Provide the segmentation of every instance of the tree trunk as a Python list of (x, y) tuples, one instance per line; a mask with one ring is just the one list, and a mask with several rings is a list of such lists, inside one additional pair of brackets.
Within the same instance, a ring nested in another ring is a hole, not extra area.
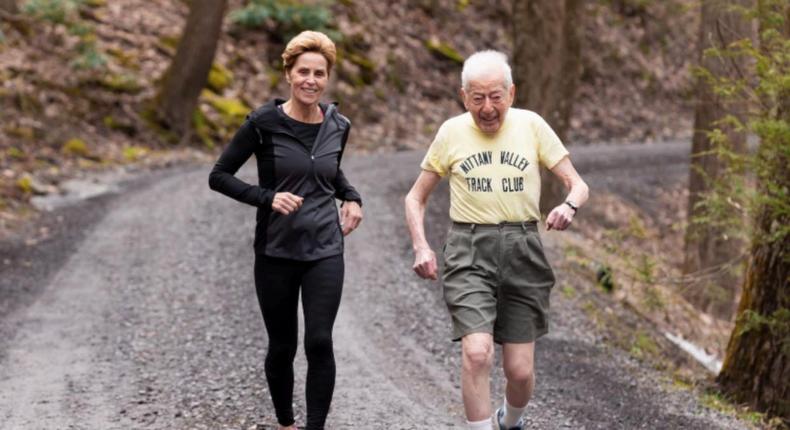
[(17, 0), (0, 0), (0, 11), (3, 11), (8, 13), (15, 14), (19, 11), (18, 10)]
[[(703, 210), (698, 206), (704, 194), (711, 189), (711, 182), (719, 180), (726, 163), (715, 154), (705, 153), (715, 149), (715, 145), (708, 136), (708, 132), (718, 128), (727, 135), (729, 149), (742, 154), (746, 149), (746, 138), (744, 132), (736, 132), (733, 126), (717, 123), (729, 114), (744, 122), (745, 110), (743, 106), (724, 100), (714, 93), (711, 84), (704, 79), (699, 79), (697, 85), (697, 101), (691, 154), (688, 211), (688, 226), (685, 238), (685, 249), (684, 274), (694, 274), (706, 269), (712, 270), (715, 275), (704, 277), (685, 288), (683, 295), (699, 308), (725, 319), (729, 319), (735, 310), (737, 293), (741, 278), (737, 271), (738, 258), (745, 244), (726, 234), (722, 227), (712, 226), (708, 223), (694, 223), (695, 218), (700, 217)], [(733, 42), (753, 37), (752, 25), (743, 13), (732, 9), (733, 4), (746, 7), (752, 6), (753, 0), (702, 0), (698, 53), (700, 66), (716, 77), (735, 79), (747, 71), (748, 65), (746, 58), (702, 54), (709, 49), (724, 49)]]
[(218, 43), (226, 4), (226, 0), (213, 0), (209, 1), (190, 1), (190, 9), (186, 24), (173, 61), (164, 76), (162, 89), (157, 98), (157, 110), (160, 121), (176, 133), (182, 135), (182, 140), (190, 135), (193, 115), (201, 90), (205, 87)]
[[(759, 410), (780, 416), (790, 422), (790, 258), (787, 253), (790, 248), (790, 237), (786, 236), (781, 240), (770, 241), (766, 239), (780, 227), (788, 225), (790, 218), (786, 212), (780, 214), (775, 208), (765, 204), (760, 210), (755, 221), (756, 235), (738, 312), (739, 316), (728, 345), (723, 367), (717, 381), (738, 401), (748, 403)], [(790, 160), (786, 153), (771, 160), (775, 186), (790, 189), (787, 170)], [(763, 183), (759, 190), (764, 193), (771, 193)]]
[[(582, 67), (580, 58), (581, 42), (580, 35), (582, 4), (581, 0), (514, 0), (512, 17), (514, 46), (513, 51), (514, 79), (516, 83), (516, 105), (534, 111), (543, 117), (566, 144), (575, 93)], [(546, 212), (563, 201), (566, 194), (558, 180), (548, 178), (544, 171), (540, 207)]]
[[(768, 170), (759, 176), (758, 190), (761, 196), (761, 205), (755, 217), (755, 230), (749, 265), (744, 284), (736, 325), (729, 342), (722, 370), (718, 378), (720, 386), (738, 401), (745, 402), (760, 410), (783, 418), (786, 424), (790, 424), (790, 256), (790, 234), (776, 235), (779, 229), (790, 224), (790, 214), (782, 206), (786, 201), (790, 183), (787, 167), (790, 163), (790, 139), (787, 128), (790, 123), (790, 91), (786, 87), (780, 99), (775, 119), (784, 123), (783, 135), (764, 137), (761, 143), (759, 162)], [(773, 4), (772, 9), (782, 11), (785, 19), (783, 31), (786, 38), (790, 38), (790, 5), (779, 3)], [(760, 0), (760, 8), (768, 3)]]

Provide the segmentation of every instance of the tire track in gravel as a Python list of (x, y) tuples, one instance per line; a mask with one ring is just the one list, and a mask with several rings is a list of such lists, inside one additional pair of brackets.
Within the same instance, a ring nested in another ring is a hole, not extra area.
[[(206, 183), (208, 167), (152, 179), (149, 185), (106, 202), (106, 215), (92, 227), (80, 244), (62, 264), (46, 282), (34, 302), (7, 315), (0, 323), (13, 337), (3, 342), (4, 354), (0, 354), (0, 429), (246, 429), (256, 424), (268, 429), (274, 420), (264, 378), (265, 336), (252, 281), (252, 239), (254, 211), (208, 190)], [(420, 154), (412, 152), (387, 155), (349, 156), (343, 165), (348, 177), (362, 190), (366, 220), (346, 241), (346, 286), (335, 330), (338, 382), (328, 428), (391, 429), (458, 428), (464, 423), (458, 385), (459, 347), (449, 341), (450, 325), (438, 284), (421, 281), (411, 272), (411, 247), (403, 220), (402, 198), (417, 173)], [(701, 408), (690, 394), (667, 392), (655, 382), (660, 376), (622, 354), (602, 347), (588, 332), (589, 321), (555, 294), (553, 332), (538, 343), (536, 396), (527, 412), (533, 428), (613, 429), (648, 428), (746, 428), (732, 419)], [(433, 196), (428, 212), (429, 238), (436, 247), (441, 243), (447, 223), (446, 183)], [(296, 412), (303, 417), (305, 363), (301, 347), (297, 358)], [(544, 236), (551, 258), (560, 258), (549, 234)], [(494, 373), (494, 393), (501, 393), (501, 372)], [(242, 173), (248, 180), (253, 172), (249, 165)]]

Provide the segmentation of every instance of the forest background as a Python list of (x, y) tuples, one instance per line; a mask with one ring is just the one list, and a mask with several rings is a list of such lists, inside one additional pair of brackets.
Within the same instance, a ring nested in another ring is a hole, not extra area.
[[(252, 108), (288, 92), (279, 56), (288, 39), (305, 28), (326, 31), (338, 44), (338, 61), (327, 99), (337, 101), (355, 126), (349, 151), (359, 153), (425, 149), (441, 122), (463, 110), (457, 95), (463, 58), (479, 49), (496, 48), (511, 55), (518, 90), (516, 105), (541, 112), (569, 146), (612, 144), (658, 145), (664, 142), (692, 142), (688, 183), (666, 191), (649, 212), (620, 195), (594, 195), (587, 213), (577, 224), (586, 241), (566, 248), (566, 258), (590, 279), (595, 292), (633, 310), (648, 325), (671, 328), (725, 360), (711, 392), (715, 402), (728, 400), (766, 413), (754, 419), (778, 427), (790, 418), (790, 295), (788, 291), (788, 165), (790, 142), (790, 18), (787, 0), (543, 0), (403, 0), (384, 2), (349, 0), (300, 2), (284, 0), (193, 2), (173, 0), (1, 0), (0, 5), (0, 237), (13, 237), (39, 216), (36, 198), (66, 192), (70, 180), (120, 168), (133, 169), (212, 160)], [(609, 329), (612, 342), (647, 360), (670, 347), (665, 339)], [(683, 371), (682, 360), (671, 360), (684, 382), (705, 383)], [(562, 192), (546, 188), (548, 200)], [(591, 249), (589, 243), (601, 245), (603, 255)], [(613, 323), (600, 313), (602, 326)]]

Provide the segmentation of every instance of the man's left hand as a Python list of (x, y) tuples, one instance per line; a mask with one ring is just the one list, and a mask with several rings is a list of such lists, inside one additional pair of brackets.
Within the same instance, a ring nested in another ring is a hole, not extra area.
[(341, 208), (341, 222), (343, 235), (346, 236), (358, 227), (362, 220), (363, 216), (361, 207), (356, 201), (345, 201)]
[(554, 208), (549, 214), (546, 220), (546, 226), (548, 230), (565, 230), (570, 225), (575, 214), (573, 209), (568, 205), (563, 203)]

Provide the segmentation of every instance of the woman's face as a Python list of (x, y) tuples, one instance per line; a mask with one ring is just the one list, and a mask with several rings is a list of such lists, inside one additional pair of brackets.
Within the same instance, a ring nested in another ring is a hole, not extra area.
[(291, 99), (303, 104), (308, 105), (317, 104), (321, 97), (327, 85), (329, 74), (327, 67), (327, 62), (322, 54), (315, 52), (306, 52), (298, 56), (289, 73), (286, 74), (286, 78), (291, 88)]

